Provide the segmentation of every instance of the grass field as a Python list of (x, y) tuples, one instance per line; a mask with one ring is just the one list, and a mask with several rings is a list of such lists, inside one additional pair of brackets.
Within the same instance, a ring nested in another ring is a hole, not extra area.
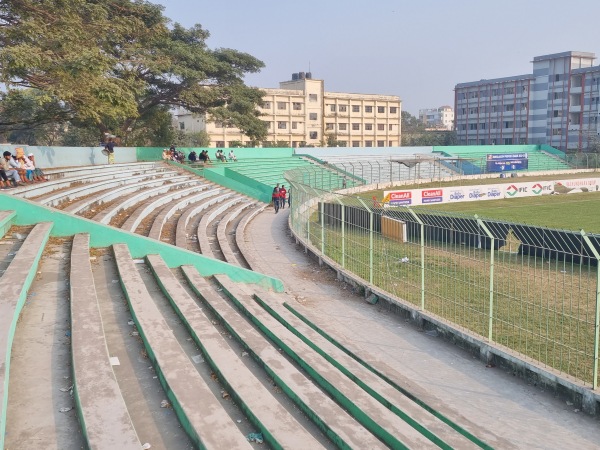
[[(578, 231), (582, 229), (588, 233), (600, 233), (600, 193), (595, 192), (585, 193), (553, 195), (473, 202), (460, 202), (449, 204), (439, 204), (418, 207), (432, 210), (454, 212), (472, 215), (476, 214), (483, 218), (488, 218), (566, 230)], [(416, 185), (406, 185), (396, 189), (408, 189), (475, 185), (486, 184), (509, 183), (504, 180), (491, 179), (475, 179), (461, 180), (460, 184), (456, 182), (431, 183)], [(522, 182), (558, 179), (588, 178), (597, 177), (596, 173), (573, 174), (520, 177), (516, 181)], [(379, 199), (383, 198), (383, 190), (375, 190), (359, 194), (361, 198), (370, 199), (374, 196)], [(392, 190), (397, 188), (390, 188), (386, 190)]]

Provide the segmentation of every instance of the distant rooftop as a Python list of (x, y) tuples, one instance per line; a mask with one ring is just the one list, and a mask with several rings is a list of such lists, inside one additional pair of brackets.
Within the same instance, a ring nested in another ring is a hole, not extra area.
[(523, 74), (525, 75), (520, 75), (508, 77), (499, 78), (491, 79), (483, 79), (479, 81), (459, 83), (456, 86), (456, 88), (461, 88), (477, 86), (493, 84), (497, 83), (501, 83), (509, 81), (514, 81), (530, 79), (534, 79), (533, 74)]
[(595, 53), (590, 52), (570, 51), (565, 52), (557, 53), (538, 56), (534, 57), (533, 62), (560, 58), (569, 57), (580, 57), (587, 58), (596, 59)]

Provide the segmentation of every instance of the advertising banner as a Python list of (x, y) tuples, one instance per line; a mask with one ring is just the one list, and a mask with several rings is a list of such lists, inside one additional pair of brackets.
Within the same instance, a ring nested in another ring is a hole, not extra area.
[(558, 180), (554, 182), (555, 184), (554, 188), (556, 192), (563, 193), (568, 193), (574, 190), (584, 192), (594, 192), (600, 190), (600, 178), (582, 178), (578, 179)]
[(508, 154), (487, 154), (486, 163), (487, 172), (502, 172), (514, 170), (522, 170), (528, 168), (528, 153), (510, 153)]
[(513, 183), (504, 186), (504, 198), (516, 198), (551, 194), (554, 190), (554, 181), (535, 181), (537, 182)]

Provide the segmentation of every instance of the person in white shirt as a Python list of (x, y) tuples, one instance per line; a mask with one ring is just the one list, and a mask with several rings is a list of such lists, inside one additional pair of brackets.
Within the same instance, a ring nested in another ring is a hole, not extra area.
[(237, 158), (234, 153), (233, 149), (231, 150), (230, 151), (228, 157), (229, 160), (234, 162), (237, 161)]

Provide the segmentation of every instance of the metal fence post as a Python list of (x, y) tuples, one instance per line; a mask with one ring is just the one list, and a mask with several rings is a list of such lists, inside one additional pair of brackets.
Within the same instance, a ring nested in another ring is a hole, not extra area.
[(322, 255), (325, 255), (325, 222), (324, 218), (325, 214), (324, 212), (325, 210), (324, 205), (325, 203), (323, 198), (321, 198), (321, 205), (320, 209), (321, 215), (321, 246), (321, 251)]
[(425, 228), (424, 224), (418, 216), (412, 209), (407, 207), (409, 212), (415, 219), (420, 225), (420, 242), (421, 264), (421, 310), (425, 310)]
[(359, 198), (359, 200), (363, 205), (369, 212), (370, 216), (369, 221), (369, 283), (372, 284), (373, 282), (373, 256), (374, 252), (373, 245), (374, 220), (373, 215), (373, 210), (366, 205), (364, 201)]
[(336, 200), (337, 200), (341, 207), (341, 243), (342, 247), (341, 264), (342, 268), (345, 268), (345, 206), (343, 202), (336, 195)]
[(475, 215), (478, 224), (491, 240), (490, 259), (490, 267), (489, 294), (489, 304), (488, 327), (488, 340), (493, 343), (493, 323), (494, 301), (494, 270), (495, 258), (494, 260), (495, 252), (494, 253), (495, 245), (495, 239), (493, 235), (488, 228), (481, 219), (479, 219), (478, 215)]
[(596, 270), (596, 300), (595, 311), (594, 334), (594, 350), (593, 373), (593, 389), (596, 390), (598, 383), (599, 348), (600, 330), (600, 255), (598, 251), (591, 242), (589, 238), (582, 229), (581, 234), (583, 239), (586, 243), (596, 259), (597, 263)]

